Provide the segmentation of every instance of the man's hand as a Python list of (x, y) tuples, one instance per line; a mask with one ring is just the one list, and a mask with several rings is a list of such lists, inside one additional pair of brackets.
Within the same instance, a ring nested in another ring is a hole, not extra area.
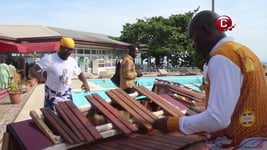
[(137, 75), (137, 77), (141, 77), (143, 75), (141, 71), (136, 71)]
[(154, 128), (160, 131), (165, 134), (166, 134), (170, 131), (168, 131), (167, 123), (168, 117), (163, 117), (165, 118), (161, 118), (157, 120), (152, 124), (153, 128)]
[(83, 84), (81, 85), (81, 89), (85, 90), (86, 92), (90, 92), (90, 90), (87, 80), (87, 78), (85, 77), (83, 72), (81, 72), (78, 77), (79, 79)]
[(165, 134), (170, 133), (168, 132), (172, 132), (179, 131), (179, 117), (163, 117), (165, 118), (161, 118), (157, 120), (152, 124), (153, 128), (154, 128), (160, 131)]
[(88, 84), (82, 84), (81, 88), (87, 92), (90, 92), (90, 89)]

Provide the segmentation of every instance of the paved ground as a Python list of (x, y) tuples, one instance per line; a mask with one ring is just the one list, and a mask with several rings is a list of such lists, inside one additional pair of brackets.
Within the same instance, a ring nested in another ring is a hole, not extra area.
[[(23, 99), (21, 103), (17, 104), (11, 104), (9, 99), (9, 95), (8, 94), (0, 99), (0, 138), (1, 140), (3, 135), (3, 134), (6, 130), (6, 125), (14, 121), (15, 117), (16, 118), (20, 111), (23, 107), (27, 101), (29, 97), (32, 93), (34, 91), (35, 87), (31, 87), (33, 88), (27, 93), (23, 94)], [(1, 141), (0, 143), (2, 143), (2, 140)]]

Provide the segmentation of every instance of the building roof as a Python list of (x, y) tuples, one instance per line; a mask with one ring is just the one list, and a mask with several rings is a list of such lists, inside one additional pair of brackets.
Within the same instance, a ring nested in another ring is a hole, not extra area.
[(0, 25), (0, 38), (3, 39), (8, 39), (12, 40), (27, 38), (32, 38), (49, 37), (57, 37), (61, 36), (60, 34), (45, 26), (37, 25)]
[(72, 30), (68, 29), (52, 27), (47, 27), (55, 31), (63, 36), (68, 36), (72, 37), (77, 41), (88, 41), (92, 42), (107, 43), (113, 43), (125, 45), (130, 45), (127, 43), (123, 42), (114, 40), (110, 38), (109, 37), (109, 36), (104, 34), (100, 34), (88, 32)]
[(117, 47), (126, 48), (129, 44), (124, 42), (118, 41), (111, 39), (108, 35), (102, 34), (93, 33), (81, 31), (67, 29), (55, 27), (51, 27), (39, 25), (0, 25), (0, 40), (3, 40), (12, 41), (16, 43), (28, 43), (39, 42), (58, 41), (61, 37), (68, 36), (69, 36), (73, 38), (77, 44), (89, 45), (100, 46), (105, 46), (117, 48)]

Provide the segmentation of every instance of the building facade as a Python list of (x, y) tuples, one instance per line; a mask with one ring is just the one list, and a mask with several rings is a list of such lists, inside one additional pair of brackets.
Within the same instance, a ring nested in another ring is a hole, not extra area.
[[(88, 74), (94, 74), (98, 75), (102, 73), (113, 74), (115, 70), (115, 63), (116, 59), (121, 59), (124, 55), (128, 53), (128, 49), (129, 43), (122, 42), (111, 39), (108, 35), (85, 32), (60, 28), (43, 26), (29, 25), (0, 25), (0, 59), (5, 59), (12, 62), (18, 70), (22, 72), (22, 76), (27, 76), (27, 70), (29, 66), (37, 61), (42, 57), (47, 54), (55, 52), (59, 47), (59, 40), (63, 37), (71, 37), (75, 40), (76, 46), (75, 52), (71, 55), (78, 63), (84, 72)], [(137, 57), (137, 62), (140, 62), (141, 57)]]

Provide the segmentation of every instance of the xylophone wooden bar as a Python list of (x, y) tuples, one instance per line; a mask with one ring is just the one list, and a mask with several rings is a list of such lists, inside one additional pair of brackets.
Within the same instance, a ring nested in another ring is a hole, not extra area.
[[(81, 141), (86, 141), (86, 140), (82, 134), (83, 133), (85, 132), (81, 132), (82, 130), (81, 128), (77, 128), (77, 125), (74, 124), (77, 123), (72, 121), (74, 120), (70, 119), (72, 118), (68, 116), (67, 113), (69, 113), (68, 109), (64, 108), (63, 104), (59, 103), (60, 104), (55, 105), (56, 111), (57, 109), (58, 114), (69, 126), (76, 135)], [(92, 140), (89, 140), (93, 138), (89, 138), (88, 142), (89, 141), (90, 141)]]
[(153, 91), (160, 94), (162, 94), (158, 92), (161, 92), (156, 88), (160, 86), (163, 87), (165, 86), (165, 88), (170, 89), (175, 90), (179, 89), (182, 95), (188, 98), (193, 99), (197, 101), (201, 101), (205, 100), (205, 93), (197, 91), (177, 82), (170, 81), (158, 79), (156, 79), (154, 84), (153, 86), (155, 90)]
[(132, 115), (134, 119), (138, 120), (147, 130), (151, 130), (152, 128), (151, 123), (153, 123), (157, 118), (156, 116), (145, 107), (141, 104), (132, 98), (124, 91), (118, 88), (119, 89), (113, 89), (109, 91), (106, 92), (109, 97), (110, 97), (112, 101), (114, 101), (120, 105), (125, 109)]
[[(144, 117), (149, 123), (153, 123), (155, 119), (156, 119), (158, 118), (154, 115), (145, 107), (138, 102), (127, 94), (126, 92), (119, 88), (117, 89), (109, 90), (112, 92), (120, 98), (119, 100), (115, 99), (117, 100), (113, 99), (113, 100), (117, 102), (122, 101), (127, 105), (134, 109), (137, 113), (140, 113), (140, 115), (144, 115)], [(112, 96), (111, 98), (113, 98)]]
[(157, 131), (153, 131), (146, 134), (134, 134), (130, 136), (120, 136), (112, 137), (108, 139), (105, 139), (98, 143), (88, 144), (73, 148), (69, 149), (72, 150), (82, 150), (89, 149), (93, 150), (102, 149), (116, 149), (137, 150), (161, 150), (166, 149), (170, 150), (191, 149), (202, 149), (206, 148), (205, 138), (200, 136), (194, 136), (190, 135), (186, 136), (178, 133), (164, 134), (161, 133)]
[(103, 105), (105, 106), (105, 108), (110, 110), (112, 114), (114, 114), (119, 120), (119, 121), (129, 128), (132, 131), (130, 132), (135, 132), (139, 129), (137, 127), (132, 124), (129, 120), (125, 120), (128, 118), (124, 118), (120, 115), (122, 114), (119, 114), (118, 110), (113, 107), (108, 103), (99, 95), (95, 93), (96, 94), (92, 94), (93, 97), (97, 100)]
[(102, 139), (102, 137), (95, 127), (78, 109), (71, 100), (66, 102), (59, 102), (59, 103), (55, 105), (57, 111), (59, 115), (58, 116), (53, 112), (49, 109), (42, 108), (41, 111), (43, 114), (45, 118), (49, 123), (51, 128), (54, 128), (63, 138), (67, 143), (72, 144), (76, 143), (77, 144), (83, 142), (88, 142), (90, 143), (100, 139)]
[(120, 115), (118, 111), (109, 104), (101, 97), (97, 94), (93, 94), (90, 96), (86, 96), (87, 100), (100, 111), (114, 124), (117, 128), (125, 134), (129, 134), (133, 132), (136, 132), (138, 129), (134, 126), (127, 120), (123, 119)]
[(82, 112), (76, 107), (72, 101), (67, 101), (65, 102), (69, 108), (78, 119), (84, 126), (87, 130), (94, 138), (95, 140), (102, 139), (102, 137), (96, 129), (94, 125), (87, 119), (89, 118), (86, 118)]
[(173, 116), (182, 116), (184, 115), (179, 108), (175, 107), (174, 105), (170, 103), (166, 100), (155, 93), (142, 86), (140, 86), (136, 87), (138, 86), (134, 87), (138, 92), (146, 96), (152, 101), (156, 103), (158, 105), (165, 111), (169, 114)]
[(205, 93), (201, 92), (196, 92), (198, 91), (191, 90), (187, 87), (183, 87), (182, 85), (176, 86), (176, 85), (156, 83), (155, 85), (154, 83), (154, 92), (161, 95), (162, 94), (167, 94), (171, 96), (171, 97), (187, 106), (189, 108), (188, 112), (190, 112), (190, 114), (199, 113), (205, 110), (206, 106), (205, 95)]
[(56, 105), (60, 105), (58, 106), (63, 109), (66, 114), (66, 117), (64, 118), (69, 118), (71, 121), (75, 126), (74, 130), (78, 130), (88, 142), (93, 142), (94, 140), (93, 136), (89, 133), (83, 125), (73, 113), (68, 107), (65, 103), (66, 102), (61, 102)]
[(174, 106), (179, 108), (177, 109), (180, 109), (183, 114), (187, 114), (187, 113), (189, 109), (187, 106), (182, 103), (178, 101), (168, 94), (159, 94), (160, 96), (166, 100), (174, 105), (176, 105)]
[(148, 123), (153, 123), (156, 118), (157, 120), (157, 117), (152, 113), (151, 112), (151, 111), (147, 109), (147, 108), (142, 105), (139, 104), (141, 103), (137, 101), (131, 97), (124, 91), (122, 89), (118, 89), (118, 90), (121, 94), (122, 95), (125, 97), (127, 97), (128, 100), (127, 103), (131, 104), (129, 105), (133, 104), (137, 106), (136, 107), (141, 109), (142, 112), (148, 114), (146, 115), (152, 119), (152, 120), (153, 121)]
[(198, 94), (197, 94), (193, 92), (189, 92), (189, 91), (182, 88), (180, 88), (176, 86), (170, 86), (170, 90), (173, 92), (185, 97), (189, 98), (193, 100), (199, 101), (199, 102), (203, 101), (204, 93)]
[[(117, 91), (114, 90), (114, 92), (118, 92), (116, 91), (120, 92), (117, 94), (121, 95), (120, 94), (124, 96), (125, 97), (127, 97), (128, 101), (126, 102), (130, 104), (129, 105), (133, 104), (136, 105), (136, 108), (140, 108), (141, 113), (142, 111), (141, 116), (144, 112), (146, 115), (144, 115), (148, 117), (149, 124), (150, 123), (153, 123), (155, 119), (158, 119), (152, 112), (142, 105), (141, 106), (140, 102), (137, 101), (131, 97), (125, 92), (121, 89), (117, 89)], [(150, 120), (152, 120), (152, 122), (149, 121), (149, 119)]]
[(64, 122), (61, 121), (50, 109), (42, 108), (40, 109), (44, 116), (44, 119), (48, 122), (50, 126), (53, 126), (57, 133), (58, 134), (64, 139), (67, 143), (72, 144), (76, 143), (76, 141), (78, 142), (77, 138), (69, 128), (65, 125), (64, 126)]

